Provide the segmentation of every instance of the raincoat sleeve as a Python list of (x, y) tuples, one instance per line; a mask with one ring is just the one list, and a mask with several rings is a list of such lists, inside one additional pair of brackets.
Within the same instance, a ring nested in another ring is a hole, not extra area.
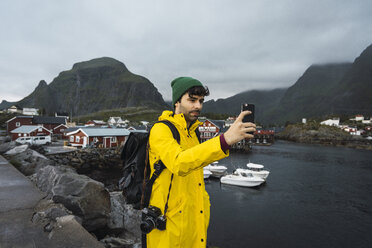
[(156, 160), (160, 159), (169, 170), (174, 174), (180, 176), (185, 176), (194, 170), (199, 169), (213, 162), (229, 156), (229, 152), (223, 152), (221, 148), (220, 137), (215, 137), (209, 140), (185, 150), (177, 142), (173, 137), (172, 133), (167, 125), (155, 125), (151, 130), (150, 138), (149, 139), (150, 149), (153, 150), (154, 154), (158, 154), (160, 157)]

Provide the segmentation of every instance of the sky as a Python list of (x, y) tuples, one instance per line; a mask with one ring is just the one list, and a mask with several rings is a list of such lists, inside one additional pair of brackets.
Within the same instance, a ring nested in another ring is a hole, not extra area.
[(210, 89), (209, 99), (226, 98), (246, 90), (283, 88), (292, 86), (310, 65), (317, 64), (352, 62), (372, 41), (372, 1), (368, 0), (271, 0), (236, 0), (232, 1), (220, 0), (176, 0), (140, 1), (112, 0), (103, 1), (91, 0), (38, 1), (2, 0), (0, 4), (0, 100), (17, 101), (30, 94), (42, 79), (49, 84), (62, 71), (70, 70), (75, 63), (101, 57), (111, 57), (123, 62), (131, 72), (148, 78), (160, 92), (165, 100), (171, 100), (171, 91), (170, 82), (175, 78), (181, 76), (191, 76), (198, 79)]

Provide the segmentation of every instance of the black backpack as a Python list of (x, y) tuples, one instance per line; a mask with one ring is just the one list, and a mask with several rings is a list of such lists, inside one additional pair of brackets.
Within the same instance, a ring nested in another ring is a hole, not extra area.
[[(148, 155), (148, 142), (150, 131), (147, 133), (138, 133), (134, 132), (130, 133), (121, 153), (121, 158), (123, 161), (123, 176), (119, 182), (119, 189), (122, 190), (123, 194), (126, 199), (126, 202), (133, 205), (135, 209), (141, 209), (148, 206), (154, 181), (160, 174), (165, 167), (161, 160), (155, 167), (155, 171), (150, 179), (151, 168), (150, 170)], [(176, 127), (169, 121), (164, 120), (154, 123), (162, 123), (168, 126), (172, 132), (174, 139), (180, 144), (180, 136)]]

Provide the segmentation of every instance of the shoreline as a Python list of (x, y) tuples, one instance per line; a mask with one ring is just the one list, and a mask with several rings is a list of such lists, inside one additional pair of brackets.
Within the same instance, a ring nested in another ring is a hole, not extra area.
[(370, 143), (365, 144), (357, 142), (339, 142), (336, 140), (327, 142), (323, 141), (313, 140), (304, 140), (288, 139), (280, 137), (276, 137), (274, 138), (278, 141), (286, 141), (300, 144), (304, 144), (317, 145), (329, 147), (340, 147), (356, 149), (363, 150), (368, 150), (372, 151), (372, 141), (369, 141)]

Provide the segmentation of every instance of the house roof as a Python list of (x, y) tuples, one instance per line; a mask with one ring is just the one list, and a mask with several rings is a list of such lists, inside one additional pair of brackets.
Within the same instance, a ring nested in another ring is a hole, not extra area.
[(39, 128), (42, 128), (50, 133), (52, 133), (49, 130), (41, 126), (34, 126), (28, 125), (24, 125), (22, 126), (17, 128), (11, 131), (11, 133), (30, 133), (34, 131)]
[(64, 126), (67, 130), (67, 126), (65, 124), (61, 124), (56, 127), (52, 129), (57, 129), (62, 126)]
[(66, 118), (62, 117), (58, 117), (42, 116), (34, 116), (33, 119), (33, 123), (38, 124), (66, 124)]
[(209, 121), (215, 125), (220, 129), (222, 129), (225, 123), (225, 121), (221, 120), (214, 120), (208, 119)]
[(85, 128), (80, 128), (77, 130), (66, 134), (69, 135), (70, 135), (78, 133), (80, 131), (81, 131), (90, 137), (105, 136), (127, 136), (131, 133), (126, 129), (122, 128), (87, 128), (83, 127)]
[(7, 123), (17, 118), (33, 118), (33, 116), (17, 116), (15, 117), (14, 117), (10, 119), (7, 121), (5, 122)]

